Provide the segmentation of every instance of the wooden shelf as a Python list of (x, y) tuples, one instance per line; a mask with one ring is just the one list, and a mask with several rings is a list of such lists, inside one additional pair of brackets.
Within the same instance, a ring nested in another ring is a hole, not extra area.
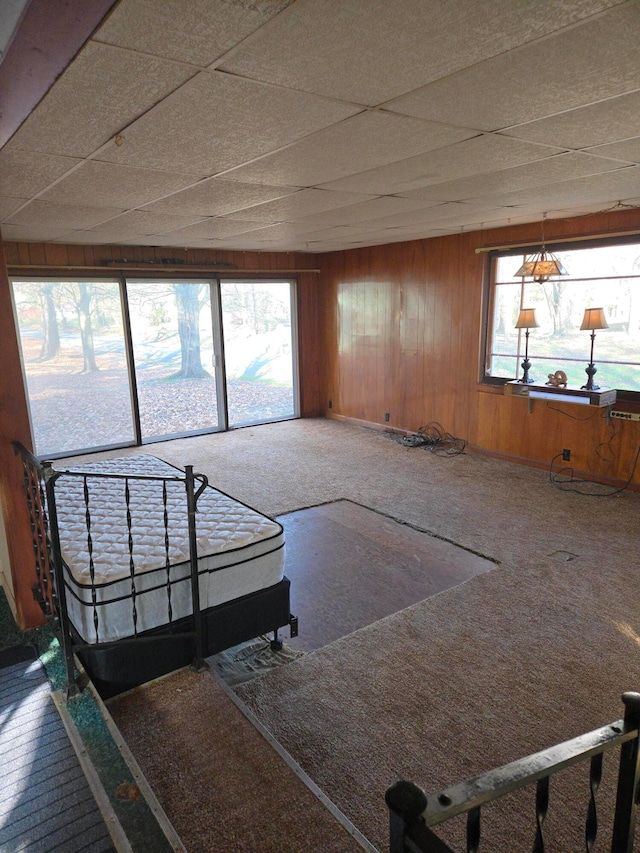
[(531, 400), (539, 399), (601, 407), (609, 406), (616, 402), (617, 393), (615, 389), (605, 388), (589, 391), (577, 386), (556, 387), (540, 383), (524, 384), (516, 379), (506, 383), (504, 387), (504, 394), (521, 397)]

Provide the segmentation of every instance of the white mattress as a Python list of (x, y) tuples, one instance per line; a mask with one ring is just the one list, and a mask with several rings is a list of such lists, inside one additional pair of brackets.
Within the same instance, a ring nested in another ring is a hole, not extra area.
[[(134, 635), (132, 588), (136, 589), (137, 633), (169, 623), (163, 492), (163, 481), (69, 476), (62, 475), (56, 480), (55, 489), (59, 533), (66, 581), (68, 610), (73, 625), (86, 643), (104, 642)], [(284, 538), (282, 525), (210, 486), (199, 496), (196, 523), (200, 603), (203, 610), (276, 584), (282, 579), (284, 568)], [(183, 481), (166, 481), (172, 617), (174, 621), (192, 613), (186, 489)], [(153, 456), (141, 455), (89, 463), (76, 470), (126, 475), (181, 476), (185, 473)], [(131, 550), (129, 544), (125, 482), (130, 484)], [(86, 480), (92, 544), (89, 548), (84, 491)], [(135, 567), (132, 577), (131, 558)]]

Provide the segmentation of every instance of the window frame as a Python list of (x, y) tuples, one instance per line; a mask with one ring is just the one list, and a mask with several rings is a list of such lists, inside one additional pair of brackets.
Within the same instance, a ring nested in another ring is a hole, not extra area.
[[(496, 289), (495, 273), (497, 268), (496, 259), (507, 257), (522, 257), (540, 250), (540, 242), (492, 249), (486, 252), (484, 264), (483, 308), (481, 346), (481, 357), (479, 381), (483, 385), (501, 388), (513, 379), (487, 375), (492, 335)], [(563, 241), (546, 240), (546, 246), (554, 252), (572, 251), (585, 249), (637, 244), (640, 256), (640, 234), (636, 234), (597, 238), (571, 239)], [(617, 400), (640, 402), (640, 391), (617, 389)], [(518, 362), (524, 354), (518, 353)]]

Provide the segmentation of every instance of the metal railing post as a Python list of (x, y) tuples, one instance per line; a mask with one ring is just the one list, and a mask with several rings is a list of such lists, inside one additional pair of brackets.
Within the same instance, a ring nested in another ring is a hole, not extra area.
[(55, 496), (55, 482), (59, 475), (53, 468), (51, 462), (44, 462), (42, 466), (45, 488), (49, 521), (49, 535), (51, 543), (51, 558), (55, 588), (54, 615), (57, 619), (65, 669), (66, 683), (66, 699), (79, 695), (80, 691), (75, 678), (75, 669), (69, 618), (67, 609), (66, 592), (63, 571), (61, 550), (58, 529), (58, 523)]
[[(195, 656), (193, 664), (195, 671), (200, 672), (209, 668), (204, 656), (203, 630), (202, 615), (200, 607), (200, 599), (198, 569), (196, 523), (196, 502), (197, 498), (194, 487), (193, 465), (185, 465), (188, 517), (189, 546), (190, 560), (190, 572), (192, 599), (192, 606), (195, 634)], [(202, 491), (203, 485), (197, 495)]]
[(621, 696), (625, 706), (624, 731), (636, 730), (636, 736), (621, 745), (615, 814), (611, 848), (612, 853), (632, 853), (634, 843), (636, 808), (638, 803), (640, 778), (640, 753), (639, 748), (640, 726), (640, 694), (635, 692), (626, 692)]

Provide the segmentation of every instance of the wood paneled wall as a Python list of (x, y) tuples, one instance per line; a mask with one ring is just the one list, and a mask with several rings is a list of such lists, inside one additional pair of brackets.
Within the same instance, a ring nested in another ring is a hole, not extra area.
[[(640, 441), (640, 422), (606, 421), (605, 411), (540, 401), (533, 402), (530, 415), (526, 401), (504, 396), (499, 388), (480, 385), (485, 258), (477, 249), (531, 243), (539, 240), (540, 226), (530, 225), (334, 253), (318, 257), (322, 268), (320, 319), (325, 414), (384, 428), (387, 412), (390, 426), (414, 431), (434, 420), (476, 449), (543, 467), (563, 448), (571, 448), (573, 468), (605, 481), (624, 482), (629, 477)], [(633, 210), (548, 222), (547, 240), (640, 231), (640, 211)], [(616, 408), (639, 411), (639, 404), (619, 403)], [(632, 482), (640, 485), (640, 463)]]
[(22, 377), (20, 352), (13, 316), (13, 310), (2, 246), (0, 241), (0, 363), (2, 367), (0, 386), (0, 495), (13, 590), (8, 591), (9, 599), (15, 603), (18, 622), (23, 627), (39, 625), (45, 620), (32, 595), (31, 589), (36, 580), (35, 573), (35, 563), (29, 517), (24, 494), (23, 475), (20, 459), (14, 454), (13, 441), (19, 441), (31, 451), (32, 447), (27, 403)]

